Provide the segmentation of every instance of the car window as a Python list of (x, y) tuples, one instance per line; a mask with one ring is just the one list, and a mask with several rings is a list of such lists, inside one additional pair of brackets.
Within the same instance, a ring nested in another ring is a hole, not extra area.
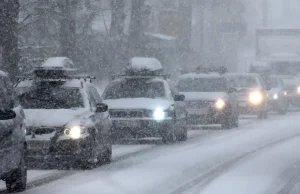
[(90, 86), (87, 90), (88, 95), (88, 99), (91, 107), (94, 108), (96, 107), (97, 103), (97, 101), (95, 97), (91, 87)]
[(97, 90), (98, 89), (93, 88), (95, 87), (90, 87), (91, 92), (97, 104), (98, 104), (102, 102), (102, 98), (101, 97)]
[[(10, 109), (14, 107), (10, 107), (11, 103), (15, 101), (16, 97), (14, 94), (14, 91), (12, 85), (6, 77), (0, 76), (0, 109)], [(15, 104), (12, 105), (15, 106)]]
[(113, 99), (132, 98), (166, 98), (166, 93), (164, 83), (165, 82), (153, 80), (135, 79), (128, 79), (130, 80), (125, 80), (121, 82), (117, 82), (112, 84), (108, 86), (104, 93), (104, 99)]
[(189, 78), (185, 79), (180, 79), (178, 83), (177, 87), (180, 92), (225, 92), (227, 91), (227, 87), (226, 80), (223, 78)]
[(83, 108), (84, 106), (83, 97), (80, 91), (80, 89), (73, 88), (47, 87), (48, 88), (42, 87), (40, 88), (38, 87), (24, 93), (19, 96), (21, 103), (22, 107), (26, 109), (68, 109)]

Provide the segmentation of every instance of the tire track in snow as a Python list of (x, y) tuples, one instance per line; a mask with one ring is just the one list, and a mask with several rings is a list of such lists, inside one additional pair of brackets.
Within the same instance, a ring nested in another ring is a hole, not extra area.
[[(186, 182), (182, 185), (171, 192), (171, 194), (181, 194), (186, 192), (196, 186), (197, 188), (197, 193), (200, 193), (204, 189), (213, 181), (231, 168), (236, 165), (240, 162), (253, 155), (265, 150), (286, 142), (293, 139), (300, 137), (300, 134), (296, 135), (292, 135), (290, 136), (270, 143), (256, 148), (250, 151), (246, 152), (239, 156), (233, 158), (221, 163), (215, 167), (212, 168), (198, 176)], [(195, 171), (195, 168), (189, 170), (194, 171)], [(283, 193), (277, 193), (280, 194), (285, 194)]]
[(299, 177), (300, 171), (300, 161), (297, 162), (293, 164), (293, 165), (282, 172), (280, 176), (276, 179), (270, 187), (265, 193), (268, 194), (272, 193), (273, 194), (292, 194), (292, 192), (296, 184), (298, 184), (300, 181), (300, 175)]

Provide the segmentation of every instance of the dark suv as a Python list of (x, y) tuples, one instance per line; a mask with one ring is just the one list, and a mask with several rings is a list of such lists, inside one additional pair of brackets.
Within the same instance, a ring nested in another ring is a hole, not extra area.
[(0, 71), (0, 137), (0, 179), (6, 181), (7, 190), (10, 192), (22, 191), (26, 189), (27, 173), (24, 157), (26, 147), (25, 138), (26, 129), (25, 128), (25, 118), (23, 110), (18, 101), (12, 85), (6, 74)]

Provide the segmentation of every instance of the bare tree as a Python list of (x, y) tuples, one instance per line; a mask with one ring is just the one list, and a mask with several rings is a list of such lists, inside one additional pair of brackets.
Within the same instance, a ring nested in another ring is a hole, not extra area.
[(124, 10), (125, 8), (125, 1), (123, 0), (112, 0), (111, 2), (112, 14), (111, 12), (112, 18), (110, 30), (110, 36), (113, 37), (122, 36), (124, 32), (125, 16)]
[(19, 4), (19, 0), (11, 0), (7, 1), (0, 1), (0, 36), (1, 38), (0, 43), (2, 47), (3, 52), (2, 59), (3, 66), (2, 68), (10, 74), (13, 79), (14, 79), (16, 75), (18, 75), (19, 70), (18, 69), (18, 64), (20, 57), (19, 58), (18, 39), (18, 22), (19, 10), (20, 6)]
[(61, 54), (62, 56), (66, 56), (72, 58), (76, 58), (76, 18), (77, 0), (61, 0), (58, 4), (60, 11), (61, 15), (60, 30), (60, 40)]
[(186, 61), (191, 50), (191, 46), (192, 26), (192, 0), (180, 0), (179, 5), (180, 25), (180, 30), (178, 46), (180, 55), (181, 57), (181, 61)]

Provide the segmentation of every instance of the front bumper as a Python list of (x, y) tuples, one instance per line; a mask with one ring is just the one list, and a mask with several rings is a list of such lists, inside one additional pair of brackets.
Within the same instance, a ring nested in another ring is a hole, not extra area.
[(224, 119), (225, 115), (223, 111), (221, 111), (214, 109), (207, 107), (209, 108), (197, 109), (188, 109), (188, 115), (187, 120), (188, 124), (205, 124), (209, 125), (214, 124), (221, 124), (223, 119)]
[(292, 107), (300, 107), (300, 95), (295, 93), (288, 93), (286, 97), (287, 104)]
[(52, 162), (70, 162), (82, 160), (85, 160), (92, 157), (93, 150), (95, 147), (93, 144), (93, 140), (92, 136), (87, 136), (86, 138), (74, 140), (75, 139), (69, 139), (59, 140), (55, 142), (51, 142), (50, 140), (45, 140), (39, 141), (33, 140), (29, 140), (28, 139), (27, 144), (33, 143), (29, 141), (34, 141), (38, 143), (41, 145), (46, 144), (50, 146), (40, 146), (40, 148), (31, 148), (29, 147), (26, 152), (26, 161), (42, 161), (42, 162), (46, 161), (51, 163)]
[(114, 138), (114, 139), (127, 138), (133, 138), (154, 137), (160, 137), (175, 124), (173, 118), (168, 117), (161, 121), (153, 120), (155, 119), (139, 118), (114, 118), (112, 119), (113, 129), (112, 134)]
[(248, 101), (241, 101), (237, 104), (239, 104), (239, 114), (246, 114), (255, 115), (262, 111), (267, 110), (267, 108), (265, 104), (266, 103), (262, 103), (258, 105), (254, 105)]
[(2, 177), (6, 175), (5, 174), (9, 173), (13, 170), (17, 169), (19, 165), (22, 155), (22, 153), (24, 149), (24, 144), (18, 144), (20, 145), (13, 146), (5, 149), (1, 149), (0, 152), (0, 178), (4, 178)]

